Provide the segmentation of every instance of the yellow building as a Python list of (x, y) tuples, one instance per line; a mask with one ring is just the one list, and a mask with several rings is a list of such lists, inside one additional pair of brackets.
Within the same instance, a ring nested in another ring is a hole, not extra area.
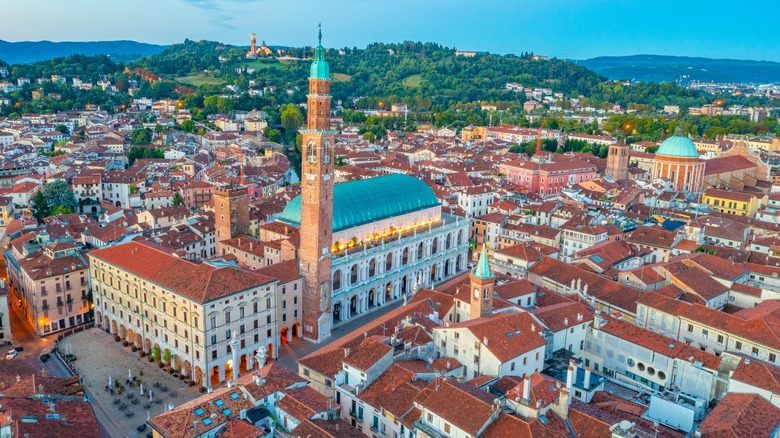
[(701, 203), (709, 204), (711, 209), (724, 213), (752, 217), (754, 217), (759, 208), (767, 203), (769, 197), (765, 194), (757, 194), (735, 191), (729, 191), (709, 188), (702, 195)]

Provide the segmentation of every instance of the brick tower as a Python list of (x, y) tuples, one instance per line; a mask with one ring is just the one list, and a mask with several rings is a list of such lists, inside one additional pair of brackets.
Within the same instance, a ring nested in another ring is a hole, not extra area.
[(495, 279), (490, 269), (486, 247), (488, 245), (483, 245), (480, 257), (476, 267), (473, 270), (470, 275), (471, 290), (470, 315), (470, 319), (476, 319), (492, 315), (493, 309), (493, 291), (495, 283)]
[(329, 66), (325, 60), (325, 50), (321, 44), (321, 29), (319, 35), (319, 44), (315, 50), (314, 60), (310, 68), (307, 121), (307, 127), (301, 131), (303, 147), (302, 151), (301, 214), (299, 263), (301, 273), (304, 279), (303, 302), (303, 337), (317, 343), (331, 335), (331, 255), (333, 212), (333, 169), (332, 156), (335, 137), (335, 131), (330, 130), (330, 114), (331, 106)]
[(214, 203), (215, 219), (216, 241), (218, 242), (229, 239), (238, 235), (247, 233), (249, 226), (249, 207), (248, 192), (246, 187), (232, 186), (219, 188), (214, 191), (212, 198)]
[(616, 181), (620, 181), (628, 179), (629, 147), (627, 144), (611, 144), (609, 147), (607, 159), (607, 165), (605, 175)]

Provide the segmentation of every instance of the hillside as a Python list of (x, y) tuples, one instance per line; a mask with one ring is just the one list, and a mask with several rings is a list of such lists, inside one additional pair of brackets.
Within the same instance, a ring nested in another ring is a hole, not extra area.
[(124, 61), (150, 55), (164, 50), (166, 46), (157, 45), (128, 41), (62, 42), (41, 41), (33, 42), (11, 42), (0, 40), (0, 59), (9, 64), (31, 63), (59, 57), (66, 57), (74, 54), (93, 55), (103, 54), (108, 55), (118, 61)]
[(759, 61), (724, 59), (718, 59), (653, 55), (635, 55), (631, 56), (599, 57), (580, 61), (577, 63), (613, 80), (624, 79), (647, 82), (671, 82), (682, 78), (684, 84), (693, 80), (705, 82), (738, 83), (767, 83), (780, 82), (780, 63), (768, 61)]

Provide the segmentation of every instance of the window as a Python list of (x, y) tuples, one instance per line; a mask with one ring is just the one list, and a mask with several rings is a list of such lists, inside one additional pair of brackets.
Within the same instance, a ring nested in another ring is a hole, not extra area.
[(719, 343), (723, 343), (724, 339), (723, 335), (717, 335), (717, 342)]
[(742, 343), (740, 341), (736, 341), (735, 346), (736, 349), (738, 350), (742, 350)]
[(427, 413), (427, 420), (429, 423), (433, 423), (433, 418), (432, 413), (428, 412), (430, 413)]
[(450, 433), (450, 425), (447, 423), (445, 423), (444, 426), (444, 432), (448, 434)]
[(759, 352), (758, 348), (754, 347), (752, 347), (752, 349), (751, 354), (755, 356), (757, 356)]
[(776, 363), (776, 354), (774, 353), (770, 353), (769, 356), (769, 361), (774, 363), (775, 361)]
[(687, 331), (690, 333), (694, 332), (693, 331), (693, 326), (692, 324), (688, 324)]

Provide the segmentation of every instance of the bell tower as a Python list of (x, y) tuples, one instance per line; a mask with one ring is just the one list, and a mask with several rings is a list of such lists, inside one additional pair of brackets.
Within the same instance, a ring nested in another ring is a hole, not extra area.
[(331, 335), (331, 255), (333, 212), (333, 147), (335, 140), (335, 131), (330, 129), (330, 118), (331, 104), (329, 67), (325, 59), (325, 50), (321, 44), (322, 33), (320, 29), (318, 36), (320, 44), (315, 48), (314, 60), (310, 68), (307, 119), (307, 127), (301, 131), (302, 137), (302, 151), (301, 214), (299, 264), (301, 273), (304, 279), (303, 302), (303, 337), (310, 341), (319, 342)]
[(486, 248), (487, 245), (483, 245), (481, 254), (477, 265), (470, 275), (471, 290), (470, 309), (470, 320), (491, 316), (493, 309), (493, 292), (495, 283), (495, 279), (490, 269)]

